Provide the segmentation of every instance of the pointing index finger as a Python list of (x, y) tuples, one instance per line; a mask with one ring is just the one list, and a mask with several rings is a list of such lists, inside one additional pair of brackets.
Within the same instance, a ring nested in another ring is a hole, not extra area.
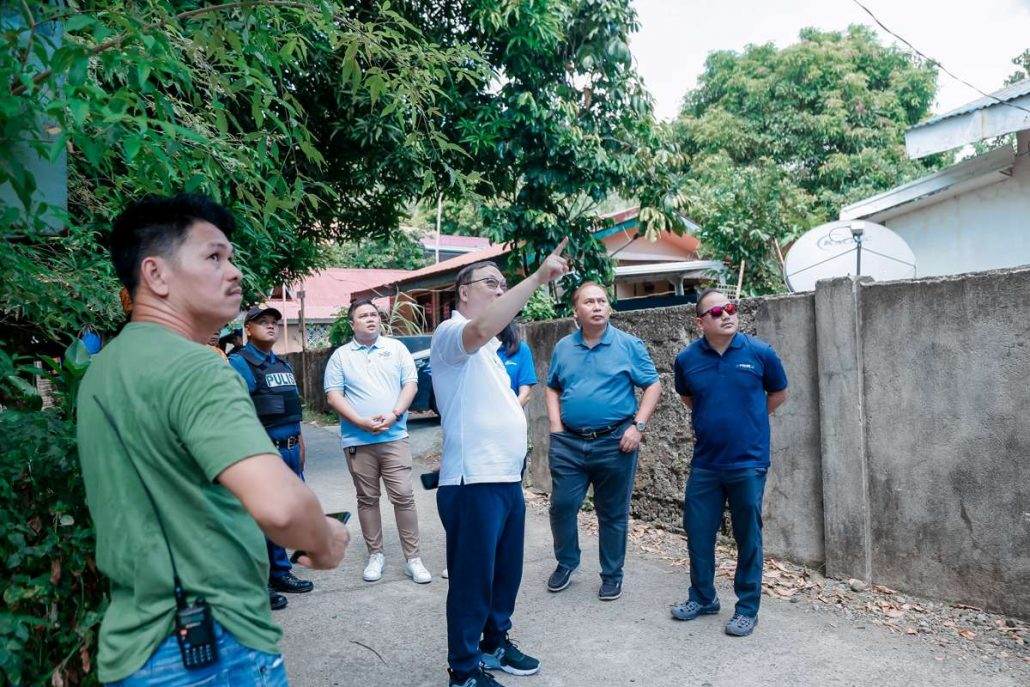
[(551, 253), (551, 257), (552, 256), (560, 257), (567, 244), (570, 238), (566, 236)]

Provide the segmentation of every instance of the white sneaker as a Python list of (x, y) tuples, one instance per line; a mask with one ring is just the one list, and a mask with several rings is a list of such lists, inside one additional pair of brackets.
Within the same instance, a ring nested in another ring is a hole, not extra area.
[(385, 557), (383, 553), (378, 552), (370, 555), (366, 566), (363, 572), (363, 580), (370, 582), (381, 580), (383, 570), (385, 565)]
[(407, 561), (404, 570), (405, 574), (412, 578), (415, 583), (422, 584), (431, 583), (432, 576), (422, 563), (420, 558), (416, 557)]
[(441, 577), (444, 579), (448, 579), (449, 577), (448, 568), (445, 567), (441, 573)]

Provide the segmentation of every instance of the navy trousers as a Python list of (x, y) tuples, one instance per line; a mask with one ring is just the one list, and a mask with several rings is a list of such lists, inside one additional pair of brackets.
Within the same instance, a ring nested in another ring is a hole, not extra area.
[(629, 509), (637, 463), (638, 451), (627, 453), (620, 451), (619, 446), (625, 427), (593, 440), (587, 440), (567, 432), (550, 434), (549, 465), (553, 484), (549, 512), (556, 560), (563, 567), (574, 569), (579, 566), (581, 553), (579, 545), (577, 515), (591, 483), (594, 489), (594, 506), (599, 526), (599, 555), (602, 580), (621, 582), (626, 551)]
[(448, 662), (451, 669), (460, 673), (470, 673), (480, 666), (480, 637), (492, 645), (504, 637), (511, 627), (511, 619), (522, 577), (525, 521), (525, 505), (521, 482), (468, 484), (440, 487), (437, 494), (438, 511), (446, 534), (446, 554), (449, 579), (446, 607), (448, 643)]
[[(280, 578), (291, 570), (292, 566), (285, 548), (266, 538), (266, 542), (270, 567), (269, 572), (270, 579)], [(304, 478), (300, 463), (300, 448), (299, 444), (290, 449), (282, 448), (278, 449), (281, 456), (289, 468), (303, 480)]]
[(734, 588), (737, 597), (736, 612), (754, 618), (758, 613), (762, 588), (763, 557), (762, 538), (762, 508), (767, 468), (751, 468), (720, 471), (692, 467), (686, 487), (684, 511), (684, 528), (687, 533), (691, 583), (689, 599), (706, 606), (717, 600), (714, 584), (716, 535), (721, 525), (725, 503), (729, 504), (732, 528), (738, 551)]

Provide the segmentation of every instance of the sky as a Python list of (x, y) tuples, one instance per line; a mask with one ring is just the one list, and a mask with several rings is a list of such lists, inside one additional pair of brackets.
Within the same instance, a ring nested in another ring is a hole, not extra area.
[[(772, 42), (780, 48), (795, 42), (801, 28), (810, 26), (825, 30), (842, 30), (854, 22), (874, 27), (886, 45), (896, 42), (851, 0), (633, 0), (642, 29), (631, 37), (631, 47), (639, 72), (656, 100), (656, 116), (665, 121), (677, 116), (683, 95), (695, 86), (709, 51), (726, 49), (740, 51), (748, 44)], [(1003, 87), (1004, 79), (1016, 69), (1010, 60), (1030, 47), (1030, 0), (861, 0), (885, 25), (964, 80), (989, 93)], [(933, 113), (939, 114), (961, 106), (982, 96), (977, 92), (940, 72), (938, 79), (938, 99)]]

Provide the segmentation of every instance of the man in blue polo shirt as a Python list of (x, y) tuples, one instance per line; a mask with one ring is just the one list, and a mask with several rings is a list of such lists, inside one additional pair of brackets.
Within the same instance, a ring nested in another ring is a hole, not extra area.
[(686, 621), (721, 610), (714, 586), (716, 535), (722, 521), (724, 505), (728, 500), (738, 555), (734, 584), (737, 601), (735, 613), (724, 629), (729, 636), (748, 636), (757, 624), (762, 581), (762, 506), (766, 477), (770, 462), (770, 430), (768, 416), (787, 399), (787, 377), (780, 361), (770, 344), (739, 332), (736, 305), (717, 289), (702, 292), (696, 305), (696, 323), (704, 335), (679, 353), (674, 363), (675, 389), (691, 412), (695, 441), (691, 470), (685, 492), (684, 525), (688, 538), (691, 583), (688, 599), (672, 608), (673, 618)]
[[(248, 343), (229, 357), (229, 363), (245, 380), (259, 419), (286, 465), (299, 477), (303, 478), (305, 451), (300, 423), (302, 414), (299, 392), (293, 371), (288, 362), (272, 353), (272, 349), (279, 336), (282, 316), (276, 308), (255, 306), (249, 310), (244, 320)], [(295, 577), (285, 548), (267, 538), (267, 548), (269, 556), (269, 587), (271, 592), (305, 593), (313, 590), (313, 582)], [(271, 599), (273, 610), (286, 607), (286, 598), (273, 593)]]
[[(545, 394), (551, 428), (549, 462), (553, 486), (550, 507), (550, 518), (557, 568), (546, 583), (550, 592), (560, 592), (569, 585), (572, 573), (580, 563), (577, 515), (590, 485), (594, 486), (594, 503), (599, 525), (599, 552), (602, 582), (597, 596), (603, 601), (613, 601), (621, 597), (630, 500), (636, 472), (638, 449), (646, 424), (661, 396), (659, 376), (643, 342), (609, 324), (610, 308), (606, 290), (595, 282), (585, 282), (573, 293), (573, 309), (580, 330), (559, 340), (552, 355)], [(634, 388), (645, 389), (638, 411)]]
[(353, 340), (338, 348), (328, 361), (324, 375), (324, 388), (328, 403), (339, 415), (342, 444), (357, 496), (359, 522), (370, 557), (362, 575), (366, 582), (380, 581), (385, 564), (380, 507), (380, 482), (384, 483), (394, 511), (405, 560), (404, 573), (418, 584), (432, 582), (432, 577), (421, 561), (419, 550), (419, 530), (411, 479), (412, 461), (406, 426), (407, 411), (417, 391), (417, 371), (411, 354), (401, 342), (381, 335), (381, 317), (378, 309), (370, 299), (358, 299), (349, 306), (348, 315), (354, 335)]

